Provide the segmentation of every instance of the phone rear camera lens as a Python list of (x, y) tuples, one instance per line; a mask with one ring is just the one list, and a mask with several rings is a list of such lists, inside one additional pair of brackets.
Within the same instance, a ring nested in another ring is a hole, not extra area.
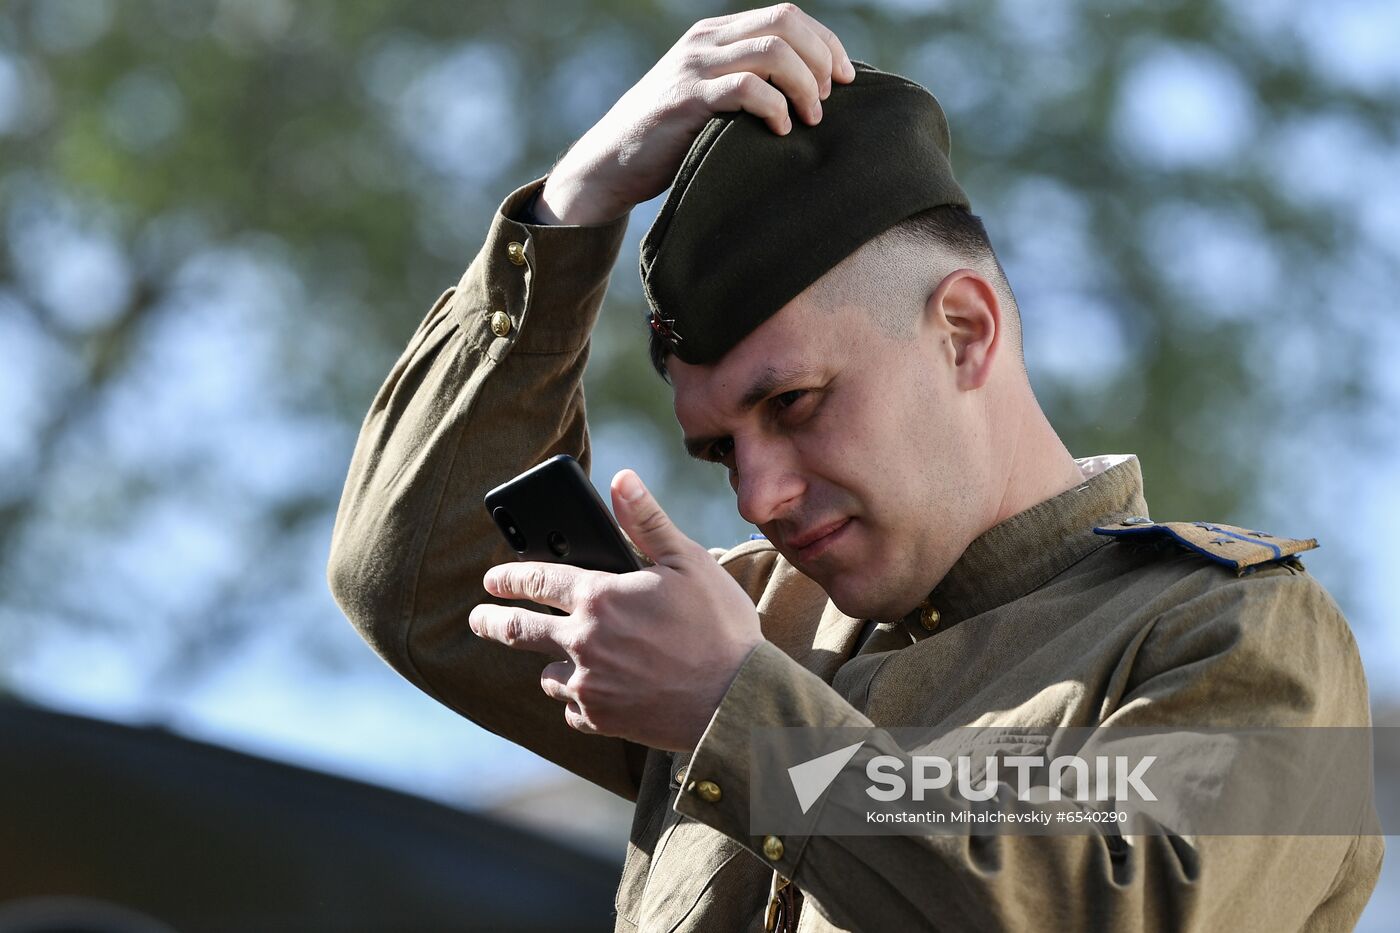
[(492, 518), (496, 521), (512, 547), (518, 553), (525, 553), (528, 543), (515, 524), (513, 518), (506, 509), (498, 507), (492, 511)]
[(557, 531), (551, 531), (547, 538), (547, 544), (551, 551), (557, 556), (562, 558), (568, 555), (570, 548), (567, 538), (561, 533)]

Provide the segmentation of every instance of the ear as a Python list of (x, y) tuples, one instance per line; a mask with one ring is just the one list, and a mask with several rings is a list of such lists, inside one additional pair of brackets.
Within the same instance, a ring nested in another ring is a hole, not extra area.
[(995, 289), (979, 274), (969, 269), (959, 269), (946, 276), (928, 299), (925, 310), (925, 320), (942, 333), (959, 390), (980, 389), (988, 381), (1000, 344), (1002, 313)]

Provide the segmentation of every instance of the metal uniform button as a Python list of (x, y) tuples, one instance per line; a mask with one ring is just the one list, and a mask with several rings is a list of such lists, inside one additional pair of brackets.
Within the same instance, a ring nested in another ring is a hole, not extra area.
[(497, 311), (492, 314), (490, 322), (491, 329), (494, 334), (499, 337), (507, 337), (511, 332), (513, 325), (512, 321), (509, 315), (501, 311)]
[(763, 853), (765, 857), (771, 861), (779, 861), (783, 856), (785, 849), (784, 845), (780, 838), (772, 835), (767, 835), (763, 842)]
[(513, 241), (508, 243), (507, 250), (508, 257), (511, 262), (517, 266), (525, 264), (526, 258), (524, 244)]
[(920, 611), (919, 620), (922, 627), (927, 631), (933, 632), (938, 626), (941, 619), (941, 613), (933, 607), (926, 604), (921, 606)]
[(677, 785), (683, 786), (684, 784), (687, 769), (686, 767), (682, 767), (675, 773), (674, 780)]
[(695, 790), (701, 799), (709, 803), (716, 803), (722, 798), (722, 792), (719, 786), (713, 782), (709, 781), (700, 781), (695, 786)]

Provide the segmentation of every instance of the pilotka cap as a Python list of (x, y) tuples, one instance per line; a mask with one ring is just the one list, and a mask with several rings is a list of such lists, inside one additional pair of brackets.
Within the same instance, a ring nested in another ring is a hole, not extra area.
[(795, 119), (787, 136), (776, 135), (762, 119), (743, 111), (711, 117), (694, 141), (657, 217), (640, 244), (640, 272), (652, 329), (684, 363), (712, 364), (788, 302), (865, 243), (911, 215), (941, 205), (971, 206), (951, 171), (949, 132), (945, 115), (931, 92), (914, 82), (855, 61), (856, 78), (849, 84), (834, 83), (819, 123), (812, 127)]

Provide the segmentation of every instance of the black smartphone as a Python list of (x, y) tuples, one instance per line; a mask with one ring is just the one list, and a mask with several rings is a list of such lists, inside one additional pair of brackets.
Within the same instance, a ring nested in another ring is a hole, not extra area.
[(587, 569), (618, 573), (637, 570), (642, 567), (610, 512), (576, 460), (568, 455), (557, 455), (489, 491), (484, 498), (485, 507), (519, 559), (566, 563)]

